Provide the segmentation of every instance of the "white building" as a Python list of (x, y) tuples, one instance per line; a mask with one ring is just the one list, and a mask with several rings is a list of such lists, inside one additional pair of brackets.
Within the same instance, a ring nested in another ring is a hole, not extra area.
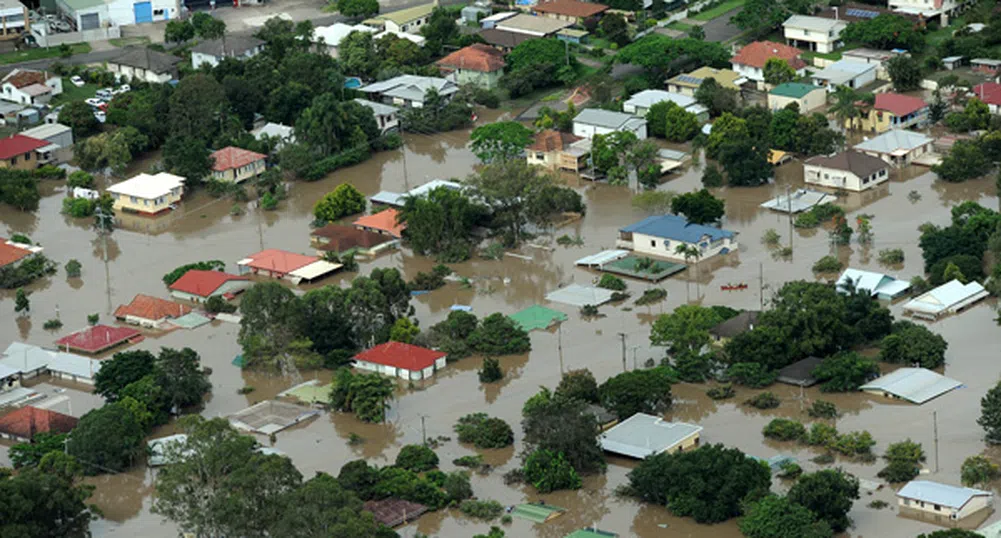
[(400, 109), (394, 106), (367, 100), (366, 99), (356, 98), (354, 101), (372, 110), (376, 122), (383, 133), (399, 130), (399, 120), (398, 115)]
[(668, 422), (659, 417), (642, 413), (637, 413), (607, 430), (598, 437), (603, 450), (637, 459), (641, 459), (665, 452), (672, 453), (694, 449), (699, 446), (702, 427), (697, 425), (678, 422)]
[(151, 50), (146, 47), (128, 47), (124, 53), (106, 62), (109, 71), (117, 75), (126, 82), (134, 78), (151, 83), (165, 83), (177, 77), (177, 65), (182, 60), (174, 55)]
[(921, 133), (907, 130), (893, 129), (854, 146), (854, 149), (882, 159), (886, 162), (896, 166), (905, 166), (920, 157), (932, 151), (933, 139)]
[(416, 34), (420, 34), (422, 29), (428, 22), (433, 11), (438, 6), (436, 2), (381, 14), (370, 20), (374, 23), (383, 25), (383, 29), (393, 32), (402, 32)]
[(798, 15), (793, 15), (783, 23), (783, 30), (786, 41), (789, 45), (822, 53), (828, 53), (833, 51), (841, 44), (839, 40), (841, 32), (847, 27), (847, 23), (841, 20), (810, 16)]
[(846, 293), (845, 289), (850, 281), (857, 292), (867, 291), (871, 296), (884, 300), (891, 300), (900, 296), (907, 292), (912, 287), (908, 281), (900, 280), (884, 274), (848, 268), (842, 274), (836, 284), (836, 289), (841, 293)]
[(432, 378), (436, 371), (445, 367), (447, 362), (445, 353), (401, 342), (388, 342), (374, 347), (360, 353), (353, 358), (355, 368), (371, 371), (411, 381)]
[(964, 309), (989, 296), (984, 287), (975, 281), (964, 284), (957, 280), (952, 280), (917, 297), (904, 305), (903, 310), (915, 317), (934, 321), (943, 316), (959, 312)]
[(375, 28), (362, 24), (354, 25), (350, 25), (342, 23), (336, 23), (328, 26), (322, 26), (314, 28), (312, 36), (310, 40), (314, 45), (315, 51), (327, 54), (334, 58), (338, 58), (338, 51), (342, 40), (355, 31), (374, 34), (379, 31)]
[(102, 361), (71, 353), (44, 349), (38, 346), (13, 341), (8, 347), (0, 358), (0, 365), (16, 371), (21, 379), (27, 379), (46, 374), (59, 378), (92, 385), (96, 374), (101, 369)]
[(881, 159), (855, 150), (850, 150), (828, 156), (820, 155), (807, 159), (804, 163), (804, 181), (809, 184), (813, 184), (836, 189), (842, 189), (859, 192), (873, 188), (889, 180), (889, 165)]
[(889, 0), (888, 4), (890, 8), (899, 13), (909, 15), (916, 15), (926, 19), (931, 19), (937, 17), (941, 17), (940, 24), (944, 26), (950, 24), (948, 19), (976, 2), (968, 0)]
[(229, 35), (221, 38), (201, 42), (191, 49), (191, 58), (192, 66), (197, 69), (203, 66), (215, 67), (225, 58), (231, 58), (239, 60), (244, 60), (255, 56), (264, 50), (265, 42), (252, 36)]
[(153, 175), (142, 173), (128, 180), (116, 184), (106, 189), (114, 199), (114, 210), (150, 214), (156, 214), (170, 209), (172, 205), (180, 201), (183, 193), (184, 177), (163, 172)]
[(573, 135), (591, 140), (596, 135), (606, 135), (617, 131), (632, 132), (641, 140), (647, 138), (647, 123), (645, 119), (639, 118), (627, 113), (610, 111), (601, 109), (590, 108), (582, 111), (573, 119)]
[(736, 238), (737, 233), (710, 226), (689, 223), (683, 216), (669, 215), (651, 216), (639, 222), (621, 229), (616, 244), (617, 248), (628, 249), (641, 254), (648, 254), (666, 258), (685, 258), (676, 251), (679, 246), (699, 249), (699, 261), (716, 255), (729, 253), (739, 247)]
[(826, 87), (829, 92), (834, 92), (838, 86), (845, 86), (855, 89), (859, 89), (876, 80), (877, 66), (873, 64), (863, 63), (846, 60), (841, 60), (827, 66), (822, 70), (812, 75), (814, 85)]
[(674, 103), (686, 111), (695, 114), (701, 123), (709, 120), (709, 111), (692, 97), (660, 90), (651, 89), (641, 91), (633, 95), (623, 103), (623, 111), (641, 117), (645, 117), (650, 108), (655, 104), (668, 101)]
[(294, 128), (292, 127), (277, 123), (268, 122), (263, 125), (252, 130), (251, 133), (257, 140), (262, 140), (266, 137), (278, 140), (275, 146), (275, 150), (280, 149), (286, 144), (295, 142)]
[(122, 26), (175, 19), (181, 16), (181, 6), (178, 0), (55, 0), (56, 7), (69, 19), (74, 21), (77, 30), (90, 30), (115, 26)]
[(954, 486), (923, 480), (914, 480), (909, 482), (897, 492), (898, 505), (902, 508), (906, 508), (933, 515), (942, 516), (948, 520), (959, 520), (982, 510), (993, 506), (993, 492), (963, 487)]
[(877, 69), (876, 73), (877, 79), (890, 80), (885, 64), (897, 54), (893, 52), (866, 48), (860, 48), (842, 52), (842, 59), (859, 63), (866, 63), (875, 65)]
[(384, 103), (407, 108), (422, 108), (428, 91), (433, 89), (446, 101), (450, 100), (459, 89), (455, 83), (442, 78), (411, 75), (402, 75), (391, 79), (374, 83), (358, 89), (360, 91), (370, 95), (372, 100)]
[(1, 91), (0, 96), (3, 100), (25, 105), (45, 104), (54, 96), (61, 94), (63, 90), (61, 78), (42, 71), (15, 68), (0, 80)]

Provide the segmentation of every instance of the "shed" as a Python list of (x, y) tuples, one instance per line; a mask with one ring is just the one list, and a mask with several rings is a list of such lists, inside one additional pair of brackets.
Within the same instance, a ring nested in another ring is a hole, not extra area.
[(429, 510), (425, 505), (399, 499), (387, 498), (388, 499), (366, 501), (363, 506), (364, 510), (372, 513), (375, 519), (387, 527), (392, 528), (407, 523), (416, 519)]
[(579, 307), (590, 305), (598, 306), (610, 301), (613, 294), (612, 290), (582, 285), (574, 283), (562, 288), (556, 290), (546, 295), (547, 301), (557, 302)]
[(527, 503), (516, 505), (511, 512), (512, 516), (536, 523), (544, 523), (562, 515), (567, 509), (550, 505), (541, 502), (535, 503)]
[(930, 320), (935, 320), (942, 316), (953, 313), (957, 313), (964, 309), (989, 296), (984, 287), (975, 281), (965, 284), (957, 280), (952, 280), (917, 297), (904, 305), (902, 309), (914, 317)]
[(839, 278), (836, 285), (839, 292), (846, 293), (845, 287), (851, 282), (856, 290), (861, 291), (866, 290), (873, 296), (883, 300), (891, 300), (904, 294), (912, 287), (908, 281), (896, 279), (885, 274), (848, 268), (842, 274)]
[(446, 353), (402, 342), (386, 342), (357, 354), (353, 358), (355, 368), (371, 371), (408, 380), (418, 380), (431, 378), (438, 370), (445, 368), (447, 361)]
[(698, 448), (702, 426), (678, 422), (669, 422), (659, 417), (642, 413), (637, 413), (601, 434), (599, 440), (603, 450), (637, 459), (641, 459), (665, 452), (675, 452)]
[(768, 108), (774, 111), (782, 109), (794, 103), (798, 106), (801, 113), (805, 114), (826, 104), (827, 94), (823, 88), (817, 85), (794, 82), (787, 82), (777, 86), (768, 93)]
[(791, 385), (803, 387), (810, 387), (818, 382), (812, 375), (813, 370), (823, 362), (823, 359), (812, 357), (808, 357), (785, 367), (779, 370), (777, 381)]
[(946, 70), (954, 70), (962, 65), (963, 56), (949, 56), (941, 59), (942, 64)]
[(923, 368), (901, 368), (891, 373), (860, 386), (860, 390), (868, 393), (875, 394), (897, 399), (903, 399), (916, 404), (922, 404), (962, 385), (960, 382)]
[(914, 480), (909, 482), (897, 492), (898, 505), (907, 508), (940, 516), (946, 516), (953, 520), (962, 519), (979, 511), (993, 506), (993, 492), (970, 488), (954, 486), (925, 480)]

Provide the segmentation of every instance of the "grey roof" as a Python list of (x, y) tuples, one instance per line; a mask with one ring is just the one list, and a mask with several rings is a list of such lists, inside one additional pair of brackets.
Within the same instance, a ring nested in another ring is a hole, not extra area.
[(190, 50), (190, 51), (219, 57), (242, 55), (265, 44), (263, 40), (247, 35), (229, 35), (221, 38), (201, 42)]
[(13, 342), (8, 347), (0, 360), (0, 365), (6, 366), (22, 373), (29, 373), (43, 368), (54, 372), (88, 379), (92, 379), (100, 369), (102, 363), (97, 360), (66, 352), (46, 350), (38, 346), (30, 345), (18, 342)]
[(375, 115), (391, 115), (399, 112), (400, 108), (390, 105), (376, 102), (360, 98), (356, 98), (354, 101), (371, 109)]
[(963, 384), (960, 382), (923, 368), (901, 368), (893, 372), (861, 386), (860, 390), (882, 391), (906, 400), (916, 404), (921, 404), (956, 388)]
[(564, 28), (570, 27), (574, 23), (553, 18), (542, 16), (538, 16), (522, 13), (498, 22), (495, 27), (498, 29), (539, 36), (547, 36), (555, 33)]
[(612, 413), (602, 406), (595, 404), (590, 404), (585, 407), (585, 412), (592, 414), (596, 419), (599, 425), (604, 425), (613, 422), (617, 419), (616, 415)]
[(572, 284), (556, 290), (546, 295), (546, 300), (570, 305), (580, 307), (587, 305), (592, 305), (597, 306), (610, 301), (613, 294), (611, 290), (589, 286), (585, 286), (578, 284)]
[(60, 135), (73, 130), (70, 127), (59, 123), (55, 123), (51, 124), (43, 124), (23, 131), (19, 134), (41, 140), (45, 140), (51, 137)]
[(868, 48), (859, 48), (843, 52), (842, 56), (865, 58), (866, 59), (884, 61), (894, 57), (894, 52)]
[(157, 73), (163, 73), (172, 72), (181, 59), (173, 55), (151, 50), (145, 47), (127, 47), (125, 51), (120, 55), (108, 61), (110, 63), (136, 68), (140, 68)]
[(731, 231), (704, 225), (690, 223), (683, 217), (676, 215), (649, 216), (639, 222), (621, 229), (621, 231), (686, 242), (695, 244), (707, 236), (713, 241), (721, 239), (734, 237), (735, 233)]
[(812, 375), (812, 371), (824, 361), (816, 357), (808, 357), (785, 367), (779, 370), (777, 381), (792, 385), (807, 387), (814, 385), (817, 381)]
[(786, 213), (798, 213), (807, 210), (820, 203), (825, 202), (830, 198), (835, 198), (832, 194), (805, 189), (798, 189), (787, 196), (780, 195), (759, 205), (762, 207)]
[(372, 202), (387, 205), (401, 207), (406, 204), (406, 199), (410, 197), (418, 197), (426, 195), (432, 190), (441, 187), (457, 191), (463, 188), (462, 184), (450, 181), (436, 179), (414, 188), (404, 193), (399, 193), (388, 191), (381, 191), (369, 198)]
[(866, 178), (879, 171), (888, 169), (889, 165), (881, 159), (858, 151), (849, 150), (829, 156), (819, 155), (806, 160), (804, 164), (845, 171), (850, 172), (860, 178)]
[(970, 501), (974, 496), (993, 496), (992, 492), (970, 488), (954, 486), (923, 480), (915, 480), (908, 483), (896, 493), (898, 497), (918, 500), (953, 508), (960, 508)]
[(456, 84), (443, 78), (411, 75), (401, 75), (385, 81), (373, 83), (358, 89), (361, 91), (373, 94), (381, 94), (392, 97), (414, 101), (422, 102), (428, 90), (435, 89), (440, 95), (445, 96), (456, 93), (459, 89)]
[(658, 103), (668, 101), (673, 102), (682, 108), (686, 109), (691, 106), (697, 104), (695, 98), (675, 93), (668, 92), (662, 90), (651, 89), (641, 91), (631, 96), (624, 104), (645, 108), (649, 108)]
[(971, 60), (971, 64), (977, 64), (996, 67), (1001, 65), (1001, 60), (985, 58), (977, 58)]
[(855, 289), (859, 291), (864, 290), (868, 290), (872, 296), (878, 295), (894, 297), (904, 292), (911, 287), (908, 281), (896, 279), (885, 274), (848, 268), (842, 274), (837, 282), (837, 286), (838, 291), (842, 291), (842, 286), (846, 284), (849, 279), (853, 282)]
[(914, 313), (935, 316), (960, 309), (989, 295), (982, 285), (976, 282), (971, 282), (964, 285), (959, 280), (952, 280), (917, 297), (904, 305), (904, 310)]
[(295, 142), (294, 130), (292, 127), (277, 123), (270, 122), (250, 132), (254, 137), (259, 140), (266, 136), (292, 142)]
[(573, 120), (576, 123), (580, 123), (617, 130), (622, 129), (628, 124), (637, 120), (637, 118), (628, 113), (611, 111), (593, 108), (589, 108), (581, 111)]
[(863, 74), (876, 70), (876, 65), (848, 60), (841, 60), (829, 65), (822, 70), (812, 75), (814, 79), (826, 80), (833, 85), (843, 84)]
[(782, 24), (785, 27), (799, 28), (823, 32), (828, 32), (840, 26), (842, 28), (848, 26), (844, 21), (819, 17), (799, 15), (792, 15)]
[(659, 417), (641, 413), (637, 413), (613, 427), (598, 437), (603, 450), (631, 457), (640, 459), (672, 449), (687, 438), (702, 431), (703, 427), (691, 424), (678, 422), (668, 422)]
[(756, 311), (743, 311), (733, 317), (718, 324), (709, 330), (710, 334), (717, 337), (724, 338), (731, 338), (747, 331), (753, 329), (760, 312)]
[(892, 153), (903, 150), (908, 152), (912, 150), (930, 143), (934, 140), (923, 134), (913, 131), (908, 130), (894, 129), (868, 140), (854, 146), (855, 149), (880, 153)]
[(479, 32), (480, 37), (487, 43), (494, 46), (505, 48), (513, 48), (522, 42), (537, 38), (533, 35), (493, 28), (488, 29), (484, 29)]
[(575, 261), (575, 265), (588, 266), (595, 266), (599, 267), (605, 264), (625, 257), (629, 255), (629, 251), (615, 249), (617, 250), (605, 250), (593, 255), (586, 256)]

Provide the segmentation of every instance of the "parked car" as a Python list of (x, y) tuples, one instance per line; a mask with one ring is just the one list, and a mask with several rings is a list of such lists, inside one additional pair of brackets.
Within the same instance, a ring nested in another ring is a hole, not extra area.
[(97, 120), (101, 123), (105, 123), (106, 119), (106, 115), (105, 112), (99, 110), (94, 112), (94, 115)]
[(80, 76), (75, 75), (70, 78), (71, 83), (75, 86), (77, 87), (81, 87), (85, 84), (83, 80)]
[(113, 97), (114, 93), (111, 88), (102, 88), (96, 91), (96, 97), (105, 100), (109, 100)]
[(104, 101), (100, 99), (95, 97), (96, 98), (89, 98), (85, 99), (85, 103), (89, 105), (94, 108), (97, 108), (104, 104)]
[(122, 94), (130, 91), (131, 89), (130, 85), (128, 84), (124, 84), (113, 90), (113, 94), (116, 95)]

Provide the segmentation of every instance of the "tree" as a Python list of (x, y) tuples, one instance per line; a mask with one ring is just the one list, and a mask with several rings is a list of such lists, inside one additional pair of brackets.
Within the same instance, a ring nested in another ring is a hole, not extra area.
[(920, 65), (916, 59), (910, 55), (896, 55), (887, 62), (887, 71), (894, 86), (894, 89), (898, 91), (910, 91), (919, 88), (922, 78), (922, 71)]
[(100, 122), (96, 119), (93, 109), (86, 103), (82, 101), (70, 101), (64, 105), (58, 116), (59, 123), (71, 127), (75, 139), (79, 141), (88, 136), (97, 132), (100, 127)]
[(437, 468), (439, 461), (438, 456), (428, 447), (421, 445), (404, 445), (395, 460), (395, 466), (415, 472), (422, 472), (431, 470)]
[(796, 72), (784, 58), (772, 57), (767, 60), (763, 69), (763, 76), (766, 83), (775, 86), (795, 80), (797, 76)]
[(490, 123), (476, 128), (470, 133), (471, 148), (476, 156), (484, 163), (512, 159), (520, 155), (533, 139), (533, 131), (517, 122), (509, 121)]
[(582, 482), (577, 472), (561, 453), (554, 453), (548, 450), (540, 449), (529, 454), (525, 461), (524, 467), (525, 479), (530, 483), (541, 493), (548, 493), (559, 490), (567, 490), (580, 489)]
[(265, 282), (254, 285), (243, 294), (240, 305), (241, 316), (241, 327), (238, 339), (244, 351), (245, 365), (250, 366), (261, 364), (274, 364), (279, 353), (301, 334), (303, 323), (302, 303), (289, 289), (276, 282)]
[(82, 463), (87, 474), (116, 473), (128, 469), (142, 452), (145, 431), (135, 415), (120, 403), (110, 403), (83, 415), (66, 444), (66, 451)]
[(79, 467), (71, 458), (58, 451), (45, 457), (37, 468), (22, 469), (18, 474), (0, 473), (0, 499), (4, 500), (0, 505), (0, 536), (21, 537), (50, 537), (85, 538), (91, 536), (89, 525), (91, 520), (97, 517), (84, 502), (92, 495), (94, 486), (81, 484), (76, 480)]
[(325, 158), (339, 151), (350, 151), (365, 155), (369, 153), (369, 143), (380, 135), (380, 131), (375, 121), (373, 113), (370, 109), (353, 101), (341, 101), (331, 93), (318, 96), (304, 109), (296, 120), (295, 132), (297, 142), (305, 145)]
[(1001, 477), (1001, 468), (984, 456), (978, 455), (967, 457), (961, 467), (961, 479), (964, 486), (971, 487), (982, 487), (991, 482)]
[(693, 517), (697, 523), (718, 523), (737, 516), (741, 513), (741, 501), (768, 492), (771, 480), (771, 473), (766, 465), (747, 457), (743, 452), (719, 444), (703, 446), (695, 450), (672, 453), (663, 452), (647, 458), (628, 474), (630, 490), (642, 500), (665, 506), (677, 517)]
[(349, 183), (342, 183), (314, 204), (313, 212), (317, 221), (331, 222), (336, 221), (346, 216), (358, 214), (365, 210), (367, 203), (365, 196)]
[(999, 383), (988, 391), (981, 401), (981, 415), (977, 422), (986, 431), (985, 440), (990, 444), (1001, 444), (1001, 383)]
[(385, 411), (388, 407), (388, 400), (393, 396), (393, 385), (392, 381), (378, 374), (353, 374), (349, 369), (343, 368), (335, 372), (334, 386), (331, 392), (331, 406), (337, 410), (355, 413), (356, 417), (363, 422), (383, 422), (385, 418)]
[(725, 206), (724, 201), (713, 196), (707, 189), (703, 188), (699, 191), (681, 194), (675, 197), (671, 203), (671, 212), (683, 215), (691, 224), (705, 224), (718, 222), (725, 212)]
[(15, 313), (24, 313), (21, 315), (29, 315), (30, 311), (30, 302), (28, 298), (28, 295), (23, 288), (17, 288), (15, 296)]
[(931, 168), (942, 180), (949, 182), (961, 182), (986, 175), (991, 171), (993, 164), (984, 153), (980, 145), (976, 141), (959, 140), (940, 163)]
[(162, 389), (168, 411), (175, 413), (179, 412), (182, 408), (201, 404), (204, 394), (210, 391), (212, 386), (207, 374), (200, 366), (200, 356), (193, 350), (187, 347), (180, 350), (168, 348), (162, 348), (154, 364), (154, 371), (158, 387)]
[(901, 442), (893, 443), (888, 446), (883, 458), (888, 462), (887, 466), (878, 472), (877, 476), (890, 482), (899, 483), (906, 482), (918, 476), (920, 469), (920, 462), (925, 461), (925, 455), (921, 444), (908, 440)]
[(661, 85), (664, 79), (673, 74), (702, 65), (725, 69), (730, 55), (729, 51), (720, 43), (688, 38), (675, 39), (661, 34), (651, 33), (622, 48), (615, 57), (616, 63), (639, 65), (645, 69), (652, 87)]
[(474, 191), (493, 212), (493, 221), (507, 231), (509, 244), (519, 244), (522, 238), (524, 226), (531, 221), (529, 211), (533, 203), (546, 187), (555, 184), (554, 178), (529, 165), (523, 160), (511, 160), (488, 165), (477, 175), (471, 176), (469, 182)]
[(683, 305), (678, 307), (670, 314), (663, 314), (655, 320), (651, 330), (650, 338), (652, 345), (667, 346), (670, 353), (697, 353), (710, 342), (709, 330), (724, 321), (712, 308), (689, 305)]
[(798, 504), (812, 511), (820, 521), (825, 521), (835, 533), (842, 533), (851, 525), (848, 515), (854, 501), (860, 498), (859, 491), (859, 482), (857, 478), (840, 470), (822, 470), (817, 472), (802, 475), (789, 491), (787, 498), (792, 502)]
[(810, 510), (791, 501), (787, 498), (774, 495), (769, 495), (750, 505), (739, 525), (741, 531), (747, 538), (830, 538), (833, 533), (828, 524), (823, 521), (817, 521), (815, 516)]
[(379, 5), (377, 0), (337, 0), (337, 10), (344, 16), (350, 18), (369, 18), (379, 13)]
[(531, 342), (526, 331), (516, 324), (512, 319), (499, 313), (494, 313), (480, 321), (479, 325), (468, 338), (468, 343), (476, 352), (487, 355), (506, 355), (524, 353), (531, 349)]
[(930, 331), (925, 326), (904, 320), (893, 324), (892, 334), (885, 336), (880, 345), (880, 352), (879, 359), (885, 362), (908, 365), (917, 365), (923, 368), (932, 369), (937, 368), (945, 363), (945, 353), (949, 345), (943, 337)]
[(922, 533), (915, 538), (981, 538), (983, 535), (977, 532), (958, 528), (954, 528), (939, 530), (929, 533)]
[(219, 129), (221, 115), (225, 113), (227, 103), (224, 89), (213, 76), (197, 73), (183, 78), (169, 98), (170, 122), (171, 137), (190, 137), (201, 141), (204, 149), (205, 141), (212, 140)]
[(576, 370), (570, 370), (563, 374), (559, 383), (555, 390), (554, 394), (558, 397), (573, 399), (577, 399), (589, 403), (599, 403), (599, 394), (598, 385), (593, 375), (587, 368)]
[(680, 143), (689, 141), (699, 133), (700, 127), (700, 123), (697, 116), (693, 113), (685, 110), (670, 100), (664, 114), (665, 129), (663, 134), (668, 141)]
[(102, 368), (94, 375), (95, 385), (95, 393), (99, 394), (109, 402), (116, 402), (125, 387), (145, 377), (154, 373), (154, 365), (155, 357), (151, 352), (143, 350), (136, 350), (116, 353), (111, 360), (107, 360), (102, 363)]
[(165, 28), (164, 40), (169, 43), (181, 43), (189, 40), (195, 37), (195, 31), (194, 27), (189, 21), (179, 20), (169, 20)]
[(706, 78), (701, 82), (694, 95), (698, 103), (709, 109), (709, 112), (712, 117), (718, 117), (727, 112), (734, 112), (737, 108), (737, 90), (722, 87), (714, 78)]
[(352, 31), (347, 37), (343, 38), (338, 48), (338, 56), (346, 72), (355, 74), (358, 76), (369, 77), (377, 71), (380, 60), (376, 52), (374, 40), (371, 32)]
[(504, 375), (499, 362), (496, 358), (486, 357), (480, 370), (478, 370), (478, 378), (483, 383), (492, 383), (498, 381), (503, 378)]
[(895, 14), (883, 13), (872, 19), (859, 21), (850, 25), (842, 33), (840, 38), (846, 42), (858, 42), (882, 50), (890, 50), (900, 48), (905, 49), (914, 53), (919, 53), (924, 48), (925, 40), (921, 31), (917, 30), (913, 20)]
[(456, 22), (456, 13), (452, 10), (435, 7), (425, 25), (421, 28), (420, 32), (426, 39), (425, 46), (433, 58), (440, 56), (443, 50), (444, 46), (453, 44), (460, 38), (460, 31)]
[(391, 329), (389, 339), (390, 341), (407, 343), (411, 343), (416, 336), (420, 333), (419, 327), (412, 322), (409, 318), (401, 318), (396, 320)]
[(728, 112), (725, 112), (713, 123), (711, 131), (706, 140), (705, 149), (707, 157), (716, 158), (719, 154), (720, 150), (725, 143), (730, 143), (741, 140), (747, 140), (751, 138), (749, 128), (746, 120)]
[(525, 435), (524, 439), (526, 454), (539, 449), (563, 454), (572, 467), (580, 473), (587, 473), (601, 471), (605, 468), (604, 456), (598, 441), (600, 429), (593, 414), (586, 412), (586, 403), (580, 400), (555, 397), (546, 389), (527, 401), (523, 409), (523, 427)]
[(772, 168), (767, 158), (768, 150), (763, 144), (754, 142), (746, 137), (723, 143), (719, 148), (718, 155), (719, 162), (727, 172), (727, 181), (730, 186), (758, 186), (767, 183), (772, 175)]
[(490, 417), (484, 413), (476, 413), (462, 416), (454, 426), (459, 442), (471, 443), (478, 448), (501, 448), (512, 445), (514, 439), (511, 427), (502, 419)]
[[(387, 538), (391, 536), (383, 525), (375, 520), (371, 513), (364, 511), (362, 501), (351, 491), (340, 484), (338, 480), (323, 472), (318, 472), (314, 477), (278, 498), (279, 506), (274, 520), (267, 523), (268, 535), (292, 538), (308, 538), (328, 534), (332, 536), (349, 536), (363, 538)], [(276, 466), (283, 476), (295, 477), (287, 465)], [(279, 473), (272, 473), (272, 476), (263, 477), (264, 480), (273, 480), (273, 475)], [(446, 478), (446, 486), (450, 485)]]
[(10, 448), (9, 455), (11, 462), (15, 469), (19, 469), (38, 466), (44, 457), (48, 454), (54, 452), (63, 452), (67, 436), (66, 434), (56, 433), (39, 432), (32, 437), (30, 442), (16, 444)]
[(824, 360), (820, 365), (815, 368), (812, 374), (822, 384), (820, 389), (824, 392), (848, 392), (856, 390), (863, 384), (879, 374), (879, 368), (872, 360), (865, 358), (854, 352), (841, 352)]
[(165, 144), (163, 152), (164, 166), (173, 173), (185, 177), (187, 186), (199, 185), (210, 173), (213, 163), (211, 155), (203, 142), (196, 138), (189, 136), (170, 137)]
[(206, 12), (195, 12), (191, 19), (191, 24), (196, 35), (201, 38), (207, 40), (222, 38), (225, 34), (226, 26), (225, 22), (212, 16)]
[(599, 26), (601, 31), (601, 35), (605, 38), (621, 47), (628, 45), (631, 40), (629, 33), (629, 26), (624, 17), (616, 13), (608, 13), (600, 19)]
[(407, 197), (397, 220), (408, 225), (402, 234), (417, 255), (435, 255), (441, 262), (453, 263), (466, 260), (471, 256), (474, 239), (472, 233), (473, 229), (485, 217), (485, 208), (472, 201), (467, 195), (457, 190), (439, 187), (420, 197)]
[(624, 420), (637, 413), (657, 414), (669, 408), (672, 402), (671, 385), (674, 381), (673, 374), (664, 366), (645, 370), (634, 370), (618, 374), (610, 378), (599, 387), (599, 393), (602, 407), (615, 414), (620, 420)]

